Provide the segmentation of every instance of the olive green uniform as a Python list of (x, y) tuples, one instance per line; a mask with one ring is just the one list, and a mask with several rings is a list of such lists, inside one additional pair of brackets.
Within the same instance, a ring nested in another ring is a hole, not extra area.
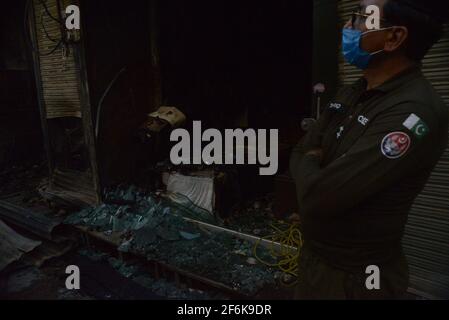
[[(406, 291), (408, 284), (407, 264), (402, 253), (401, 241), (409, 210), (416, 196), (420, 193), (448, 143), (449, 110), (418, 67), (413, 67), (373, 90), (366, 90), (366, 81), (362, 78), (353, 85), (342, 88), (335, 98), (326, 108), (321, 118), (294, 150), (291, 159), (291, 171), (296, 183), (305, 246), (299, 262), (300, 283), (298, 287), (297, 298), (313, 299), (376, 298), (400, 298)], [(381, 290), (368, 290), (365, 285), (367, 266), (376, 265), (380, 268)], [(304, 154), (317, 147), (323, 150), (322, 158)]]

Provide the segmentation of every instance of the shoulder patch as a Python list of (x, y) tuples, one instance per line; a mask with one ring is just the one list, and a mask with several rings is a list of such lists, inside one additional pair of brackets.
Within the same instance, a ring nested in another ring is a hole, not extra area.
[(411, 142), (410, 136), (403, 132), (392, 132), (384, 137), (381, 144), (381, 150), (383, 155), (389, 159), (397, 159), (405, 155), (409, 148), (410, 148)]
[(429, 130), (429, 129), (425, 122), (420, 119), (416, 114), (411, 114), (403, 124), (406, 128), (413, 132), (413, 133), (417, 138), (421, 138), (428, 134)]

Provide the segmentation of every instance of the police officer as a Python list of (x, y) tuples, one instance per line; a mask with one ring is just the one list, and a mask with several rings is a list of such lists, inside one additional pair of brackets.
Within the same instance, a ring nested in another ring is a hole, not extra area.
[[(441, 38), (444, 21), (449, 10), (448, 1), (422, 0), (362, 0), (359, 9), (344, 28), (342, 48), (346, 60), (364, 71), (364, 77), (352, 85), (342, 88), (332, 102), (328, 105), (321, 118), (294, 150), (291, 159), (291, 171), (296, 183), (304, 241), (299, 263), (299, 282), (296, 295), (297, 299), (395, 299), (404, 297), (409, 283), (407, 263), (402, 252), (401, 241), (408, 213), (415, 198), (420, 193), (448, 143), (449, 109), (422, 74), (420, 64), (426, 53)], [(365, 9), (374, 4), (380, 9), (380, 27), (370, 31), (366, 22), (370, 17)]]

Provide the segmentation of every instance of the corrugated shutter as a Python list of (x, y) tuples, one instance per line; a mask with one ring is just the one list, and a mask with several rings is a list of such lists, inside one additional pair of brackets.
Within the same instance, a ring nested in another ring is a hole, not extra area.
[[(403, 243), (410, 265), (411, 287), (417, 293), (426, 297), (449, 298), (449, 149), (448, 149), (434, 171), (425, 189), (415, 202), (410, 214)], [(449, 26), (446, 26), (443, 38), (439, 43), (435, 45), (423, 61), (423, 72), (442, 96), (449, 107)], [(344, 62), (343, 58), (340, 53), (339, 80), (340, 85), (352, 83), (362, 75), (360, 71)], [(342, 26), (347, 22), (352, 11), (356, 10), (359, 4), (359, 0), (339, 0), (339, 15)]]
[[(67, 57), (63, 57), (63, 49), (61, 45), (53, 54), (47, 55), (57, 44), (54, 40), (59, 41), (61, 38), (61, 33), (60, 24), (51, 18), (46, 12), (42, 3), (46, 3), (48, 9), (53, 17), (59, 18), (57, 4), (56, 0), (34, 0), (35, 22), (37, 44), (41, 55), (39, 59), (43, 91), (43, 104), (46, 109), (47, 118), (50, 119), (62, 117), (81, 117), (80, 87), (79, 84), (79, 71), (76, 66), (73, 52), (69, 52)], [(61, 1), (61, 8), (65, 8), (64, 1)], [(45, 32), (45, 30), (48, 34), (48, 38)]]
[[(360, 70), (346, 63), (342, 55), (339, 53), (339, 78), (338, 76), (340, 86), (344, 85), (351, 84), (361, 77), (362, 74)], [(359, 1), (355, 0), (339, 0), (338, 3), (339, 19), (341, 28), (345, 25), (350, 18), (353, 11), (356, 11), (360, 3)]]

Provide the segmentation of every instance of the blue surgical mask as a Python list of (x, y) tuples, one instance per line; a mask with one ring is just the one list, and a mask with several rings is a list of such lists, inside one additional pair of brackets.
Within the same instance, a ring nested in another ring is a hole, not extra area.
[(389, 28), (368, 31), (363, 34), (360, 30), (345, 28), (344, 27), (343, 32), (342, 50), (346, 61), (350, 64), (355, 66), (360, 69), (365, 70), (368, 66), (373, 56), (383, 51), (384, 50), (380, 50), (372, 53), (367, 52), (361, 48), (361, 40), (364, 35), (371, 32), (381, 31)]

